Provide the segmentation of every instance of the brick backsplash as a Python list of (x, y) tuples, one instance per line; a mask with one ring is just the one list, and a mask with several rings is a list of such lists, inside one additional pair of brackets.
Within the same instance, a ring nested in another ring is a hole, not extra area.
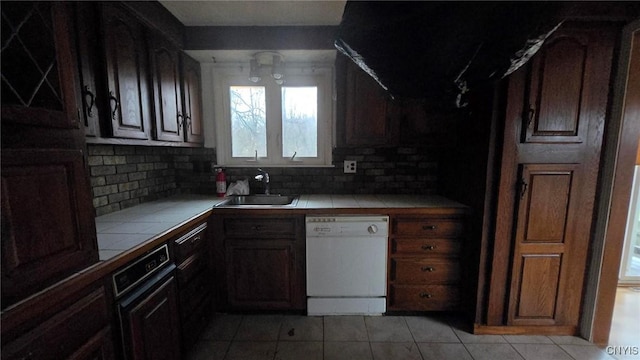
[[(215, 194), (215, 175), (213, 165), (215, 161), (215, 149), (195, 148), (183, 148), (88, 144), (88, 159), (94, 207), (98, 216), (146, 202), (180, 193)], [(272, 193), (291, 194), (310, 194), (315, 193), (336, 194), (432, 194), (437, 192), (438, 170), (437, 155), (432, 148), (410, 147), (391, 147), (387, 148), (336, 148), (333, 152), (334, 167), (265, 168), (270, 174)], [(264, 192), (262, 184), (252, 178), (256, 175), (256, 168), (233, 168), (225, 168), (228, 183), (249, 177), (252, 194)], [(343, 160), (357, 160), (357, 174), (343, 174)]]
[[(88, 144), (88, 159), (90, 179), (94, 206), (98, 216), (146, 202), (173, 195), (180, 192), (176, 179), (176, 161), (181, 161), (193, 157), (194, 149), (186, 148), (110, 145), (98, 145)], [(198, 156), (205, 156), (210, 152), (210, 159), (215, 159), (215, 152), (210, 149), (197, 149)]]

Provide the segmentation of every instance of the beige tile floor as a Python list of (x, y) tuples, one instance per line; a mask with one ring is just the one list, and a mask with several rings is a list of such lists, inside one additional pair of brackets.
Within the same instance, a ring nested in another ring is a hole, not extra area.
[[(640, 359), (640, 357), (615, 357), (607, 354), (606, 349), (600, 348), (578, 337), (566, 336), (520, 336), (474, 335), (462, 330), (456, 318), (441, 316), (386, 316), (382, 317), (340, 316), (312, 317), (289, 315), (242, 315), (218, 314), (189, 356), (189, 360), (235, 360), (239, 359), (254, 360), (332, 360), (336, 359), (357, 360), (402, 360), (406, 359), (471, 360), (563, 360)], [(636, 311), (634, 323), (640, 322)]]

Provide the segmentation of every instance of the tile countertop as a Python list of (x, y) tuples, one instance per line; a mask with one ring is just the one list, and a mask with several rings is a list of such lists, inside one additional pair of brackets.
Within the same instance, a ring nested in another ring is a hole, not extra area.
[[(96, 225), (99, 253), (99, 259), (103, 261), (112, 259), (133, 248), (158, 238), (163, 234), (184, 224), (191, 220), (212, 210), (214, 206), (225, 200), (211, 195), (179, 195), (139, 205), (134, 207), (97, 217)], [(343, 213), (349, 209), (361, 211), (365, 209), (375, 209), (378, 214), (382, 208), (387, 212), (392, 209), (466, 208), (466, 206), (443, 197), (434, 195), (329, 195), (316, 194), (312, 195), (301, 195), (295, 206), (270, 207), (250, 206), (218, 207), (217, 210), (228, 209), (235, 211), (260, 209), (264, 211), (290, 211), (295, 210), (310, 213), (326, 212), (330, 210), (337, 213)]]
[(159, 235), (178, 226), (199, 215), (210, 211), (212, 207), (223, 200), (214, 196), (198, 195), (179, 195), (168, 198), (146, 203), (119, 211), (100, 216), (95, 218), (100, 261), (108, 260), (136, 246), (153, 239)]

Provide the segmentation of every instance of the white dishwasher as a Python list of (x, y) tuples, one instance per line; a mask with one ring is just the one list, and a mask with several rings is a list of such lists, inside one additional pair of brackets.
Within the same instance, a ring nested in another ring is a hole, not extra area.
[(388, 216), (306, 216), (306, 267), (307, 309), (308, 315), (380, 315), (386, 311), (386, 281), (389, 220)]

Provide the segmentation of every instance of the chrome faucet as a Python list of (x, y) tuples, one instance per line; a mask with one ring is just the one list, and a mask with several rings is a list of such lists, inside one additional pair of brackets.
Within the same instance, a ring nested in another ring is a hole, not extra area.
[(269, 186), (270, 180), (268, 172), (267, 172), (260, 168), (257, 169), (258, 175), (255, 176), (255, 180), (262, 181), (264, 185), (264, 192), (265, 196), (270, 194)]

